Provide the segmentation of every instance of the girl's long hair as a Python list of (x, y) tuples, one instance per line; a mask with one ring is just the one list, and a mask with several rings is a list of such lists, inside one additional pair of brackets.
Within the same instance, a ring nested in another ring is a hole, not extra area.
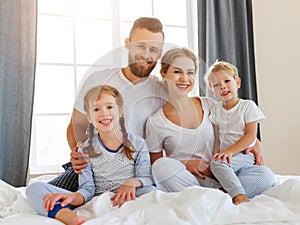
[[(98, 100), (100, 97), (100, 95), (104, 93), (112, 96), (115, 98), (116, 102), (120, 109), (124, 112), (123, 109), (123, 105), (124, 105), (123, 99), (121, 95), (117, 89), (108, 85), (100, 85), (89, 90), (85, 96), (84, 99), (84, 109), (87, 114), (91, 113), (90, 112), (90, 102), (94, 102)], [(128, 139), (127, 134), (126, 128), (125, 126), (124, 113), (123, 114), (119, 121), (122, 133), (123, 133), (123, 150), (120, 152), (125, 154), (127, 158), (131, 160), (136, 160), (133, 156), (136, 150), (130, 140)]]

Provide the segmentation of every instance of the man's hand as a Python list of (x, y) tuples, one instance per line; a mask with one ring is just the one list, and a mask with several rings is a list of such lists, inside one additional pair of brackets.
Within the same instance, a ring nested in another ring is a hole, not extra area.
[(255, 158), (255, 165), (264, 165), (264, 157), (263, 153), (262, 146), (261, 142), (258, 140), (257, 140), (254, 147), (252, 148), (251, 148), (244, 150), (244, 154), (253, 153), (253, 154)]
[(89, 155), (87, 154), (79, 153), (77, 148), (82, 146), (82, 143), (80, 142), (78, 142), (77, 146), (73, 148), (70, 154), (71, 158), (70, 160), (75, 173), (79, 174), (83, 173), (80, 171), (85, 168), (86, 168), (87, 164), (88, 161), (89, 163)]
[(72, 114), (71, 120), (67, 128), (67, 139), (71, 150), (72, 150), (70, 154), (72, 166), (76, 174), (81, 174), (81, 170), (85, 168), (87, 165), (88, 160), (86, 160), (90, 157), (86, 154), (84, 154), (78, 153), (78, 147), (81, 147), (83, 142), (87, 139), (85, 133), (88, 125), (88, 121), (86, 118), (86, 116), (79, 111), (74, 108)]

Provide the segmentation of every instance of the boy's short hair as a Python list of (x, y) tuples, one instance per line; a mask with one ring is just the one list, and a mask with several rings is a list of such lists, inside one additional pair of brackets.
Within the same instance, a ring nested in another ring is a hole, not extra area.
[(232, 64), (228, 63), (229, 62), (219, 61), (217, 60), (214, 64), (210, 66), (204, 77), (204, 79), (206, 83), (209, 87), (209, 88), (213, 88), (211, 86), (210, 79), (213, 72), (225, 71), (229, 75), (230, 75), (235, 79), (239, 78), (238, 71), (237, 67)]

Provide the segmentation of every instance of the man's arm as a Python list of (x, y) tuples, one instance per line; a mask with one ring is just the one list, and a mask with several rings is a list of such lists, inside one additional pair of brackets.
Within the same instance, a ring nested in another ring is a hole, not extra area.
[(86, 139), (86, 131), (88, 123), (88, 122), (84, 114), (83, 114), (79, 111), (75, 109), (73, 109), (72, 117), (67, 129), (67, 137), (68, 143), (72, 151), (70, 155), (71, 157), (70, 161), (71, 161), (73, 168), (76, 173), (81, 174), (81, 170), (87, 166), (87, 158), (90, 157), (86, 154), (82, 154), (77, 152), (78, 148), (78, 143), (83, 143)]
[(74, 107), (72, 114), (71, 120), (68, 126), (67, 131), (67, 135), (68, 143), (71, 149), (74, 149), (77, 145), (78, 142), (82, 142), (83, 143), (86, 139), (86, 130), (88, 125), (88, 121), (86, 118), (86, 116), (76, 109)]

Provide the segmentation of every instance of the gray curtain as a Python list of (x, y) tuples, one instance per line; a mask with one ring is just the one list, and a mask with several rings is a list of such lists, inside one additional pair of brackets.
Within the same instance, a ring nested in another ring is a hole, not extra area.
[(0, 179), (14, 186), (25, 186), (28, 168), (31, 127), (31, 123), (33, 103), (36, 51), (36, 35), (37, 13), (37, 0), (0, 0), (0, 95)]
[(200, 95), (208, 95), (207, 90), (203, 80), (203, 76), (208, 67), (218, 59), (232, 63), (238, 68), (242, 83), (241, 89), (239, 91), (239, 97), (253, 100), (253, 101), (257, 102), (257, 97), (255, 69), (255, 64), (253, 40), (252, 13), (252, 0), (198, 0), (198, 20), (199, 52), (199, 56), (202, 61), (200, 63)]

